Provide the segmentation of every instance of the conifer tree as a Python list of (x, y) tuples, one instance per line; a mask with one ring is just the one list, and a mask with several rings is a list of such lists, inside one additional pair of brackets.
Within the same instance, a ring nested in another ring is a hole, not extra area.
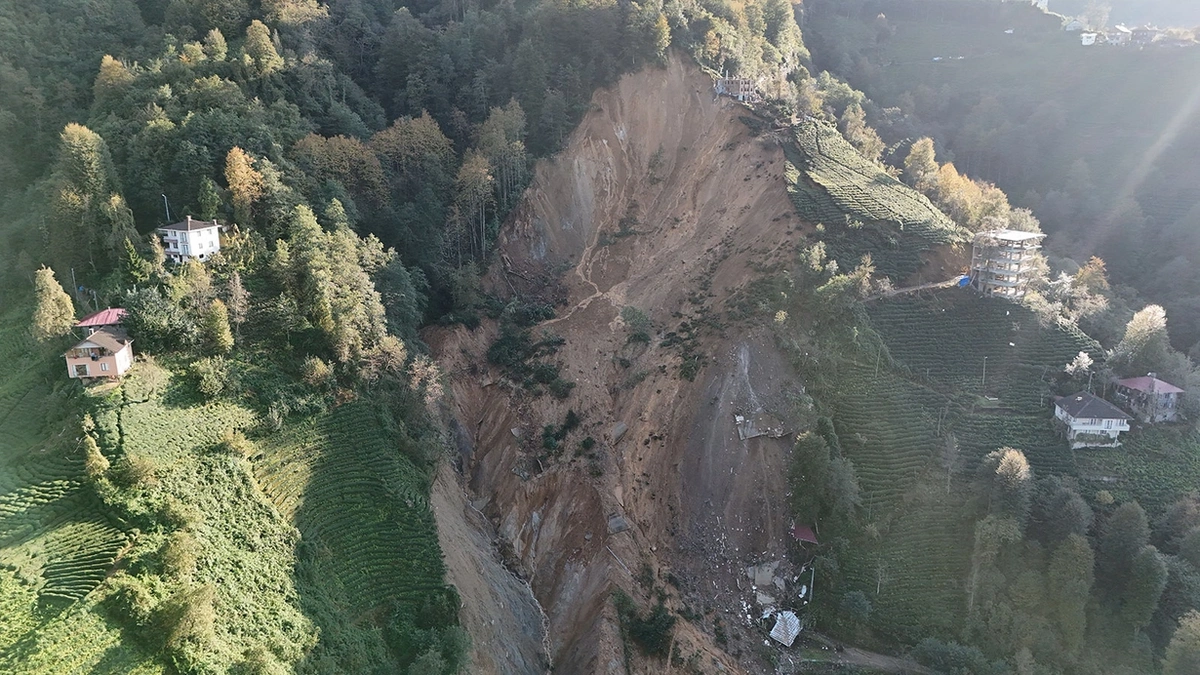
[(41, 342), (60, 337), (70, 332), (74, 323), (74, 308), (70, 297), (58, 282), (53, 271), (44, 266), (35, 272), (34, 280), (36, 305), (31, 327), (34, 337)]
[(269, 28), (259, 20), (254, 19), (247, 28), (245, 40), (243, 47), (245, 53), (251, 60), (255, 67), (256, 72), (261, 76), (269, 75), (283, 67), (284, 61), (277, 51), (273, 42)]
[(229, 314), (225, 304), (219, 299), (213, 299), (205, 309), (200, 325), (202, 338), (208, 351), (215, 354), (224, 354), (229, 352), (235, 344), (229, 321)]

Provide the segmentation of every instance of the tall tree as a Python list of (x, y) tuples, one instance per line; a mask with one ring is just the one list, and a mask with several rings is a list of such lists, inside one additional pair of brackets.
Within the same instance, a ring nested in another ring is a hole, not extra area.
[(240, 273), (235, 270), (230, 276), (227, 286), (227, 306), (229, 314), (229, 318), (236, 330), (240, 331), (241, 325), (245, 322), (249, 309), (249, 295), (242, 283)]
[(35, 272), (34, 283), (36, 306), (32, 320), (31, 329), (33, 336), (40, 341), (51, 340), (69, 334), (74, 324), (74, 308), (70, 297), (58, 282), (52, 269), (44, 266)]
[(1130, 374), (1141, 375), (1160, 368), (1164, 365), (1169, 351), (1169, 342), (1167, 332), (1167, 317), (1164, 309), (1158, 305), (1148, 305), (1133, 316), (1127, 324), (1123, 338), (1114, 350), (1112, 359)]
[(1129, 577), (1122, 595), (1121, 615), (1125, 622), (1137, 632), (1148, 625), (1157, 607), (1168, 578), (1168, 571), (1165, 561), (1154, 546), (1144, 546), (1134, 557), (1131, 564)]
[(1163, 675), (1194, 675), (1200, 672), (1200, 612), (1193, 610), (1183, 616), (1167, 648), (1163, 662)]
[[(62, 132), (55, 162), (49, 181), (54, 218), (50, 234), (50, 248), (63, 264), (74, 265), (87, 262), (102, 271), (112, 268), (125, 236), (136, 237), (136, 232), (131, 232), (132, 218), (120, 197), (113, 163), (106, 143), (98, 134), (84, 126), (71, 123)], [(98, 260), (94, 254), (98, 252), (104, 254)]]
[(256, 19), (247, 27), (243, 47), (245, 54), (250, 60), (254, 67), (255, 72), (260, 76), (266, 76), (279, 70), (284, 65), (284, 61), (277, 51), (273, 42), (270, 30), (265, 24)]
[(1052, 554), (1048, 570), (1048, 590), (1050, 594), (1049, 603), (1053, 617), (1057, 623), (1065, 647), (1073, 654), (1082, 646), (1086, 627), (1086, 608), (1094, 579), (1093, 575), (1094, 559), (1093, 553), (1086, 539), (1079, 534), (1070, 534), (1057, 547)]
[(493, 203), (493, 177), (490, 163), (486, 157), (474, 150), (468, 152), (461, 166), (455, 181), (455, 202), (461, 216), (470, 226), (472, 252), (481, 259), (486, 253), (488, 243), (487, 230), (487, 210)]
[(1033, 473), (1022, 451), (1007, 447), (988, 454), (981, 463), (979, 473), (986, 498), (989, 512), (1012, 519), (1023, 527), (1029, 513), (1033, 484)]
[(1134, 558), (1149, 541), (1150, 531), (1149, 524), (1144, 510), (1135, 500), (1120, 505), (1108, 519), (1104, 526), (1098, 547), (1098, 557), (1099, 567), (1105, 586), (1114, 589), (1121, 589), (1127, 580)]
[(253, 225), (252, 208), (255, 202), (264, 194), (264, 175), (254, 168), (254, 159), (237, 145), (227, 153), (224, 174), (231, 193), (235, 214), (235, 220), (239, 225), (248, 226)]
[(219, 299), (213, 299), (205, 309), (201, 318), (200, 325), (201, 337), (208, 352), (215, 354), (226, 354), (232, 349), (234, 342), (229, 320), (229, 314), (225, 304)]

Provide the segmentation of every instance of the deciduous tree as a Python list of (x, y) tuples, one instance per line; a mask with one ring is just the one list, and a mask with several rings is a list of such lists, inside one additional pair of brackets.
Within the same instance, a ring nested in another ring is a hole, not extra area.
[(237, 145), (227, 153), (224, 174), (231, 193), (235, 214), (235, 220), (239, 225), (248, 226), (252, 225), (252, 209), (254, 202), (262, 196), (264, 188), (264, 176), (254, 168), (254, 159)]

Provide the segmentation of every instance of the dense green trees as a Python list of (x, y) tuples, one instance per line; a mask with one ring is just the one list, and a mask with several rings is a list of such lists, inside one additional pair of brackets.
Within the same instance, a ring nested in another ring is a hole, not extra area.
[(40, 341), (46, 341), (63, 336), (70, 332), (74, 324), (74, 307), (70, 297), (58, 282), (52, 269), (43, 266), (34, 273), (34, 289), (36, 306), (30, 328), (34, 337)]

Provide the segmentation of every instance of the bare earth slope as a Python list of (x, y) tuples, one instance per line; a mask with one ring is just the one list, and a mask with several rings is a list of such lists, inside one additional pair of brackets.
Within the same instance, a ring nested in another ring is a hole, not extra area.
[[(716, 612), (676, 626), (674, 652), (705, 672), (758, 670), (752, 661), (742, 664), (712, 645), (713, 619), (719, 616), (735, 640), (745, 621), (742, 600), (753, 602), (745, 566), (782, 558), (787, 521), (783, 479), (788, 436), (739, 439), (734, 414), (767, 423), (785, 412), (787, 393), (801, 390), (767, 332), (719, 325), (729, 293), (756, 275), (752, 268), (788, 258), (802, 236), (785, 188), (780, 147), (751, 137), (737, 117), (747, 112), (729, 99), (714, 99), (709, 77), (675, 57), (666, 68), (650, 68), (596, 94), (590, 111), (558, 157), (540, 163), (523, 203), (500, 234), (501, 255), (487, 282), (501, 298), (517, 293), (559, 299), (558, 317), (533, 328), (566, 338), (556, 358), (576, 387), (566, 401), (531, 397), (487, 363), (486, 352), (497, 328), (437, 330), (427, 335), (451, 381), (455, 413), (468, 438), (466, 472), (478, 506), (497, 527), (510, 566), (527, 579), (548, 617), (550, 658), (557, 673), (625, 673), (625, 657), (610, 596), (615, 587), (627, 588), (643, 608), (650, 604), (648, 588), (633, 579), (647, 566), (671, 608)], [(540, 447), (542, 426), (562, 423), (568, 408), (583, 416), (582, 427), (567, 437), (562, 454), (549, 454)], [(656, 330), (648, 345), (630, 344), (619, 310), (630, 305), (649, 313)], [(660, 344), (684, 322), (700, 327), (685, 348)], [(700, 368), (692, 382), (680, 375), (681, 356), (687, 353)], [(660, 672), (664, 662), (637, 662), (631, 672)], [(590, 452), (579, 448), (586, 435), (598, 442)]]

